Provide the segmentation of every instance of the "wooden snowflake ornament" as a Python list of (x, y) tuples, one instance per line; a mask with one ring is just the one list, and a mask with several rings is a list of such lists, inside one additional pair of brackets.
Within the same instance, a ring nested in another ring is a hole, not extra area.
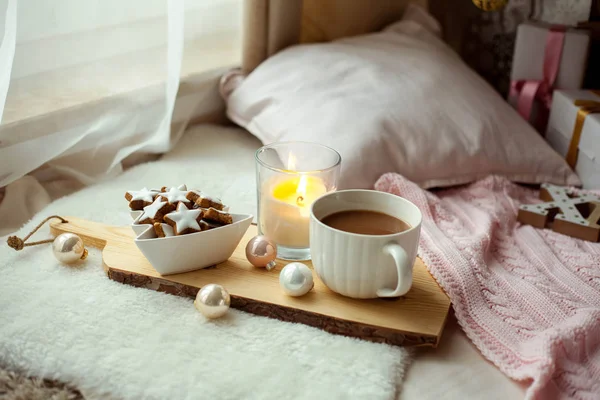
[(517, 218), (519, 222), (539, 228), (551, 228), (553, 231), (584, 240), (594, 242), (600, 241), (600, 196), (592, 194), (587, 194), (576, 196), (569, 193), (567, 188), (557, 186), (549, 184), (541, 184), (540, 197), (545, 203), (524, 205), (520, 206)]

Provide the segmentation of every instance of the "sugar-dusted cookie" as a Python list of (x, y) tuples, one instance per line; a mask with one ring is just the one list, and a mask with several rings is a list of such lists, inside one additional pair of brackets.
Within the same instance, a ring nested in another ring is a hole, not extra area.
[(204, 208), (213, 208), (220, 211), (224, 209), (224, 207), (225, 207), (220, 199), (204, 195), (205, 194), (201, 194), (194, 201), (197, 207)]
[(200, 222), (203, 216), (203, 210), (197, 209), (188, 209), (184, 203), (180, 202), (176, 210), (164, 216), (165, 222), (173, 227), (175, 235), (180, 235), (197, 232), (201, 232), (202, 228)]
[(196, 202), (196, 200), (202, 196), (202, 192), (201, 191), (196, 189), (191, 189), (193, 190), (189, 190), (186, 196), (188, 200), (189, 200), (193, 203), (193, 207), (196, 208), (200, 208), (195, 204)]
[(129, 204), (130, 210), (142, 210), (146, 206), (150, 205), (154, 200), (159, 193), (160, 192), (156, 190), (148, 189), (144, 187), (144, 188), (138, 191), (130, 191), (126, 192), (125, 197)]
[(201, 220), (199, 223), (200, 226), (202, 231), (205, 231), (211, 229), (210, 225), (207, 221)]
[(202, 230), (209, 230), (224, 226), (226, 224), (223, 224), (211, 221), (203, 220), (202, 219), (201, 224)]
[(229, 214), (211, 207), (204, 211), (203, 215), (203, 219), (209, 222), (214, 222), (222, 224), (232, 224), (232, 216)]
[(165, 215), (174, 210), (174, 206), (170, 204), (162, 197), (158, 196), (153, 203), (143, 208), (143, 212), (139, 218), (138, 223), (141, 224), (153, 224), (156, 222), (162, 222)]
[(172, 187), (165, 192), (158, 194), (163, 198), (167, 200), (173, 206), (177, 207), (179, 203), (184, 203), (187, 207), (191, 208), (192, 203), (187, 197), (188, 191), (186, 185), (182, 185), (176, 188)]
[(154, 228), (155, 232), (159, 238), (170, 237), (175, 236), (173, 228), (169, 225), (165, 223), (154, 223)]

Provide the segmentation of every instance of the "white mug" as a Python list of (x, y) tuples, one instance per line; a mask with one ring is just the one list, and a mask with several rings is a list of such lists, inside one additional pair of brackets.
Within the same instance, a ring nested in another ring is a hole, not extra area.
[[(388, 193), (370, 190), (343, 190), (323, 195), (312, 204), (310, 218), (310, 247), (313, 266), (317, 274), (326, 286), (335, 292), (353, 298), (397, 297), (406, 294), (411, 287), (413, 265), (417, 255), (422, 216), (417, 206), (404, 198)], [(397, 233), (385, 235), (371, 235), (351, 233), (333, 228), (320, 221), (334, 213), (351, 210), (364, 210), (381, 212), (405, 221), (410, 225), (410, 229)]]

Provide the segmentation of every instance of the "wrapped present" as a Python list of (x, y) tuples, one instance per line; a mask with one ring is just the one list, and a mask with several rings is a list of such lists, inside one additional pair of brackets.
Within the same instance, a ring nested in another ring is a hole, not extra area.
[(552, 94), (554, 89), (579, 89), (583, 82), (590, 38), (587, 30), (551, 25), (535, 22), (525, 22), (518, 27), (511, 74), (511, 86), (509, 96), (509, 101), (517, 110), (521, 116), (527, 120), (541, 132), (545, 132), (545, 128), (552, 101)]
[(554, 95), (546, 133), (546, 139), (557, 152), (564, 156), (571, 167), (577, 172), (586, 189), (600, 189), (600, 91), (576, 90), (556, 90)]

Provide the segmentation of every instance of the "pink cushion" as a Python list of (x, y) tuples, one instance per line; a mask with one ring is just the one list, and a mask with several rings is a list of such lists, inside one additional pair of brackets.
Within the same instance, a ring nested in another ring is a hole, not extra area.
[(278, 141), (308, 141), (321, 143), (339, 150), (343, 160), (340, 188), (371, 188), (378, 177), (385, 172), (398, 172), (422, 187), (428, 188), (468, 183), (491, 174), (501, 175), (517, 182), (579, 185), (580, 181), (563, 160), (487, 83), (464, 64), (455, 53), (434, 34), (414, 21), (400, 21), (379, 33), (344, 39), (328, 43), (297, 46), (285, 50), (268, 59), (240, 83), (228, 97), (227, 112), (230, 118), (256, 136), (265, 144)]

